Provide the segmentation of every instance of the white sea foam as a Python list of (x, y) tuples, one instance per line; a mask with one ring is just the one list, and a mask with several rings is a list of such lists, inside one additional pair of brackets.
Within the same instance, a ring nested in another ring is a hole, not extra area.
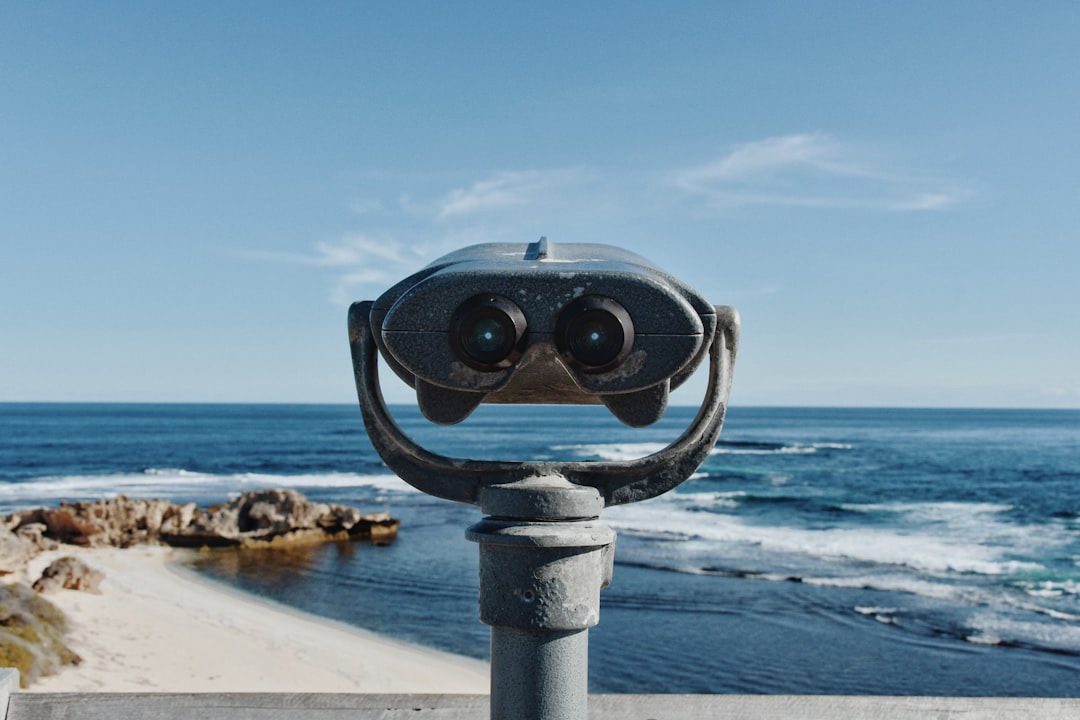
[(593, 457), (609, 461), (621, 461), (638, 459), (659, 452), (665, 448), (668, 444), (657, 442), (642, 442), (638, 443), (590, 444), (557, 445), (550, 447), (555, 452), (570, 452), (573, 456), (589, 458)]
[(867, 607), (857, 605), (854, 609), (857, 613), (871, 617), (884, 624), (898, 624), (898, 620), (895, 616), (899, 609), (895, 608)]
[(607, 511), (604, 518), (621, 532), (657, 538), (692, 537), (716, 544), (716, 554), (740, 547), (754, 547), (756, 552), (808, 557), (832, 562), (859, 563), (906, 567), (933, 575), (968, 573), (997, 576), (1043, 569), (1038, 563), (1013, 558), (1016, 545), (1044, 543), (1051, 539), (1028, 528), (996, 520), (978, 506), (969, 513), (961, 512), (959, 503), (949, 504), (951, 511), (942, 514), (952, 518), (942, 526), (915, 526), (904, 523), (893, 527), (840, 527), (820, 529), (756, 524), (726, 512), (697, 512), (703, 507), (722, 510), (737, 502), (739, 495), (722, 493), (674, 493), (644, 506), (624, 506)]
[(951, 523), (961, 518), (969, 518), (981, 520), (980, 516), (997, 514), (1009, 511), (1012, 507), (1004, 504), (951, 502), (899, 502), (868, 504), (845, 504), (841, 506), (844, 510), (866, 513), (893, 513), (906, 516), (909, 522), (938, 522)]
[(1062, 581), (1051, 581), (1049, 580), (1038, 582), (1019, 583), (1026, 593), (1034, 597), (1045, 598), (1053, 598), (1071, 595), (1080, 595), (1080, 582), (1070, 579)]
[(36, 478), (32, 481), (0, 484), (0, 504), (10, 507), (17, 507), (64, 498), (106, 498), (121, 495), (136, 497), (171, 497), (219, 493), (223, 496), (264, 488), (294, 488), (302, 491), (319, 488), (347, 489), (352, 488), (372, 488), (386, 492), (415, 492), (395, 475), (362, 475), (354, 473), (319, 473), (295, 475), (285, 475), (254, 473), (220, 474), (204, 473), (174, 468), (151, 468), (139, 473), (116, 473), (101, 475), (74, 475)]
[(927, 580), (911, 575), (897, 574), (864, 574), (860, 575), (829, 577), (803, 577), (802, 582), (809, 585), (843, 588), (868, 589), (909, 594), (932, 599), (975, 603), (987, 601), (992, 597), (984, 591), (974, 587)]
[[(805, 584), (829, 587), (865, 589), (902, 593), (974, 607), (990, 608), (982, 615), (984, 625), (988, 624), (990, 618), (999, 616), (1013, 616), (1018, 611), (1075, 624), (1080, 622), (1080, 616), (1024, 600), (1024, 595), (1008, 593), (994, 586), (982, 587), (972, 584), (943, 581), (939, 582), (899, 573), (871, 575), (862, 574), (844, 577), (802, 577)], [(996, 644), (1000, 640), (994, 639), (990, 644)], [(1037, 621), (1031, 625), (1041, 625)]]
[(900, 609), (896, 608), (890, 608), (869, 606), (871, 607), (863, 606), (857, 606), (853, 609), (858, 613), (866, 615), (874, 615), (885, 614), (889, 615), (897, 613)]
[[(611, 461), (619, 461), (637, 459), (659, 452), (665, 448), (668, 444), (657, 442), (629, 443), (566, 444), (552, 446), (551, 450), (557, 452), (568, 452), (577, 457), (588, 457)], [(827, 449), (852, 449), (851, 445), (840, 443), (826, 443), (795, 443), (787, 445), (767, 446), (750, 445), (750, 446), (719, 444), (711, 450), (711, 455), (770, 455), (811, 454)]]
[(707, 491), (709, 492), (681, 493), (677, 496), (681, 506), (686, 506), (706, 508), (710, 510), (737, 508), (741, 500), (747, 496), (746, 491)]
[(853, 449), (852, 445), (841, 443), (823, 443), (795, 443), (788, 445), (782, 445), (774, 447), (747, 447), (735, 445), (728, 445), (720, 444), (712, 449), (711, 454), (718, 455), (722, 454), (729, 455), (759, 455), (812, 454), (822, 450), (832, 449), (847, 450)]
[(1005, 643), (1023, 645), (1068, 652), (1080, 652), (1080, 626), (1069, 624), (1032, 621), (1018, 619), (992, 612), (980, 612), (972, 615), (965, 623), (971, 631), (966, 638), (971, 643), (996, 645)]

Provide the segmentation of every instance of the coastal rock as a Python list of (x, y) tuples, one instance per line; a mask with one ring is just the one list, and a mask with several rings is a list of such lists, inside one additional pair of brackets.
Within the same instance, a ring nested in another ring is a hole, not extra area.
[(179, 505), (162, 500), (131, 499), (124, 496), (92, 502), (62, 503), (58, 508), (23, 511), (8, 516), (2, 526), (7, 531), (7, 536), (0, 534), (0, 566), (2, 570), (4, 543), (8, 540), (13, 558), (17, 557), (24, 540), (34, 553), (47, 542), (59, 542), (92, 547), (104, 546), (127, 547), (144, 543), (163, 543), (182, 547), (259, 546), (318, 542), (356, 538), (385, 542), (396, 537), (398, 522), (385, 513), (363, 514), (351, 507), (312, 502), (295, 490), (272, 489), (245, 493), (226, 503), (204, 510), (191, 503)]
[(57, 548), (59, 543), (55, 540), (46, 536), (48, 528), (44, 523), (27, 523), (19, 527), (15, 535), (29, 542), (39, 550), (52, 550)]
[(137, 544), (156, 541), (164, 519), (176, 511), (177, 506), (165, 500), (140, 500), (119, 496), (108, 500), (72, 503), (64, 502), (56, 509), (43, 508), (15, 513), (7, 518), (7, 526), (18, 533), (30, 525), (45, 525), (43, 537), (69, 544), (92, 547), (103, 546), (129, 547)]
[(354, 508), (340, 505), (311, 502), (296, 490), (286, 489), (247, 492), (227, 503), (210, 508), (206, 511), (196, 511), (188, 525), (175, 533), (163, 534), (162, 540), (174, 546), (240, 546), (247, 547), (320, 542), (353, 538), (378, 539), (396, 536), (398, 522), (385, 513), (362, 514)]
[(39, 552), (39, 547), (33, 540), (11, 531), (6, 525), (0, 524), (0, 575), (5, 575), (13, 573), (24, 567), (27, 561)]
[(79, 559), (70, 556), (66, 556), (53, 561), (43, 572), (41, 576), (33, 585), (33, 589), (41, 593), (55, 592), (64, 589), (80, 590), (97, 594), (100, 593), (99, 586), (104, 577), (102, 573), (89, 567)]

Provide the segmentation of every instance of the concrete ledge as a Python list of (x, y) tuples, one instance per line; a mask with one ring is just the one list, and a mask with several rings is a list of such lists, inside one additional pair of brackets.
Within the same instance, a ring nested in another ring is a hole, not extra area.
[[(466, 695), (252, 694), (26, 694), (11, 693), (6, 720), (405, 720), (485, 720), (488, 715), (488, 696)], [(795, 696), (699, 695), (592, 695), (588, 714), (591, 720), (836, 720), (847, 718), (862, 720), (912, 720), (930, 718), (937, 720), (999, 720), (1021, 718), (1044, 720), (1074, 720), (1080, 717), (1080, 699)]]
[(0, 668), (0, 718), (6, 717), (10, 697), (20, 689), (20, 676), (18, 670), (13, 668)]

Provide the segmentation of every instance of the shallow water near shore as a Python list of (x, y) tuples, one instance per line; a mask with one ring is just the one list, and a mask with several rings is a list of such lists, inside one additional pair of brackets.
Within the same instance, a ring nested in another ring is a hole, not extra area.
[[(603, 513), (618, 534), (614, 583), (602, 593), (601, 623), (590, 632), (590, 683), (594, 692), (701, 692), (1080, 696), (1080, 411), (896, 410), (733, 408), (716, 450), (695, 477), (665, 497)], [(387, 473), (367, 441), (356, 408), (345, 406), (0, 405), (0, 504), (5, 510), (117, 494), (211, 503), (246, 489), (294, 486), (312, 498), (390, 512), (402, 520), (400, 538), (387, 547), (356, 543), (275, 552), (216, 552), (200, 554), (194, 566), (205, 575), (315, 613), (415, 642), (478, 657), (487, 655), (488, 630), (477, 617), (476, 546), (464, 540), (465, 529), (480, 518), (478, 510), (423, 496)], [(432, 427), (412, 409), (394, 408), (399, 424), (437, 451), (462, 457), (605, 459), (640, 456), (665, 445), (690, 421), (692, 409), (673, 407), (659, 424), (641, 432), (621, 427), (596, 408), (485, 408), (457, 429)]]

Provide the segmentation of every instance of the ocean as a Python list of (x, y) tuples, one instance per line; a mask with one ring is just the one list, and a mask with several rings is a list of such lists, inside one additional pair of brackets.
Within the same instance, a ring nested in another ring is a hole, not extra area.
[[(1080, 696), (1080, 410), (733, 408), (716, 448), (699, 472), (673, 492), (650, 501), (606, 510), (601, 518), (618, 532), (614, 584), (602, 593), (600, 624), (590, 631), (590, 689), (594, 692)], [(402, 520), (399, 539), (387, 546), (345, 543), (281, 552), (216, 551), (199, 554), (192, 567), (216, 580), (305, 610), (409, 641), (482, 658), (488, 654), (488, 628), (477, 620), (477, 547), (464, 539), (465, 529), (481, 517), (477, 509), (424, 496), (388, 473), (366, 438), (357, 407), (344, 405), (0, 404), (0, 511), (122, 494), (211, 504), (248, 489), (294, 487), (315, 500), (347, 503), (367, 511), (386, 510)], [(399, 424), (423, 444), (446, 455), (499, 459), (607, 459), (640, 457), (664, 446), (691, 421), (693, 408), (672, 407), (657, 425), (639, 430), (622, 427), (601, 408), (484, 406), (462, 426), (431, 426), (411, 407), (392, 407)]]

